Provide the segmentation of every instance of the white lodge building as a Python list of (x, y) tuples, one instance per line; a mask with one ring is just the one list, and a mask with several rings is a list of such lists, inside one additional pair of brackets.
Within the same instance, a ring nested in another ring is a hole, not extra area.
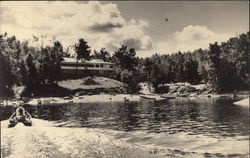
[(62, 62), (61, 63), (61, 70), (64, 78), (75, 77), (80, 77), (92, 75), (106, 76), (110, 76), (112, 71), (114, 70), (114, 64), (110, 62), (105, 62), (102, 60), (98, 59), (94, 59), (89, 61), (83, 60), (78, 60), (78, 65), (76, 58), (68, 58), (64, 57)]

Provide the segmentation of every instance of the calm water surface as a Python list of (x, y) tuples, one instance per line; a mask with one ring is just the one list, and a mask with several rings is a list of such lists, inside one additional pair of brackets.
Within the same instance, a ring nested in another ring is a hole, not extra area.
[[(26, 109), (30, 112), (33, 117), (54, 122), (54, 125), (58, 127), (85, 127), (92, 128), (109, 129), (121, 131), (142, 131), (150, 133), (160, 133), (175, 134), (180, 132), (184, 132), (193, 135), (201, 134), (218, 138), (227, 137), (233, 137), (237, 139), (238, 136), (247, 136), (249, 131), (249, 109), (238, 106), (232, 104), (233, 100), (227, 98), (227, 99), (204, 98), (192, 99), (178, 98), (180, 99), (174, 99), (162, 101), (151, 102), (147, 101), (139, 102), (121, 102), (99, 103), (59, 104), (61, 105), (46, 105), (36, 106), (26, 105)], [(1, 120), (7, 120), (14, 111), (14, 108), (10, 106), (1, 107)]]

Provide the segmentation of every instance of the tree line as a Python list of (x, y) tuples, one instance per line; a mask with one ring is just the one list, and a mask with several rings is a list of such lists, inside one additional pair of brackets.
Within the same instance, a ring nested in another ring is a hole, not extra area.
[(223, 42), (219, 45), (217, 42), (210, 44), (208, 49), (198, 49), (191, 52), (178, 52), (170, 55), (168, 54), (161, 55), (155, 54), (150, 57), (144, 58), (140, 58), (136, 57), (136, 51), (132, 48), (128, 49), (126, 45), (116, 50), (110, 60), (117, 65), (115, 69), (114, 78), (115, 78), (128, 84), (129, 88), (133, 91), (138, 91), (138, 83), (143, 82), (149, 83), (155, 90), (155, 92), (161, 92), (164, 84), (169, 83), (181, 82), (198, 83), (206, 83), (208, 87), (211, 91), (220, 93), (227, 92), (232, 92), (238, 90), (248, 90), (250, 82), (249, 75), (249, 52), (250, 38), (249, 39), (250, 32), (242, 34), (237, 37), (230, 38), (227, 42)]
[(12, 88), (14, 86), (24, 86), (26, 90), (30, 90), (38, 88), (45, 84), (51, 84), (55, 83), (60, 80), (62, 76), (60, 66), (61, 60), (62, 62), (63, 50), (62, 46), (59, 41), (55, 41), (52, 46), (38, 47), (30, 46), (28, 41), (21, 42), (17, 40), (15, 36), (9, 37), (8, 38), (7, 33), (3, 34), (0, 34), (0, 66), (0, 96), (6, 96), (13, 95)]
[[(82, 58), (86, 60), (97, 59), (101, 59), (107, 62), (112, 62), (116, 65), (111, 77), (127, 84), (127, 88), (129, 92), (137, 92), (139, 89), (138, 83), (143, 82), (147, 82), (154, 88), (156, 92), (160, 92), (163, 85), (167, 83), (176, 82), (206, 83), (214, 92), (226, 92), (244, 89), (248, 89), (249, 81), (249, 49), (250, 41), (249, 32), (232, 38), (225, 42), (222, 42), (220, 45), (216, 42), (209, 45), (209, 49), (200, 49), (190, 52), (179, 52), (172, 54), (166, 54), (162, 55), (156, 54), (146, 58), (140, 58), (136, 56), (136, 50), (128, 47), (124, 45), (111, 54), (104, 48), (100, 49), (99, 51), (95, 50), (91, 53), (91, 48), (85, 40), (81, 38), (73, 47), (76, 54), (77, 61)], [(10, 37), (6, 34), (0, 34), (0, 96), (11, 95), (13, 85), (20, 86), (24, 86), (27, 90), (31, 90), (42, 85), (55, 84), (62, 79), (62, 76), (60, 64), (64, 56), (69, 56), (59, 41), (54, 41), (51, 46), (30, 46), (28, 41), (19, 41), (14, 36)], [(38, 38), (34, 37), (35, 41), (39, 42)]]

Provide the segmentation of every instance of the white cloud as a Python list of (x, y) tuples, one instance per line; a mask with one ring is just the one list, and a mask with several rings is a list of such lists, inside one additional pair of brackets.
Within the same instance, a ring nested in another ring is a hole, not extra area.
[(232, 38), (232, 34), (228, 34), (216, 33), (210, 30), (205, 26), (201, 26), (197, 25), (196, 26), (190, 25), (185, 27), (184, 27), (182, 31), (178, 32), (178, 31), (173, 34), (172, 36), (172, 40), (168, 40), (159, 42), (155, 44), (154, 52), (168, 54), (174, 53), (178, 51), (192, 51), (199, 48), (206, 49), (209, 47), (209, 43), (219, 42), (227, 41), (231, 36)]
[(48, 2), (41, 1), (31, 2), (32, 1), (10, 2), (5, 1), (1, 3), (1, 17), (1, 32), (6, 32), (11, 35), (15, 35), (19, 39), (27, 39), (35, 35), (39, 36), (44, 35), (50, 39), (55, 38), (61, 41), (64, 46), (76, 43), (79, 38), (83, 38), (95, 49), (103, 47), (113, 51), (123, 44), (126, 44), (130, 47), (134, 47), (139, 50), (143, 50), (152, 48), (152, 41), (150, 37), (144, 33), (144, 28), (148, 26), (147, 22), (143, 20), (135, 20), (133, 19), (127, 22), (122, 16), (116, 5), (116, 4), (109, 3), (104, 5), (97, 1), (90, 1), (87, 3), (82, 3), (62, 1)]
[(105, 45), (107, 49), (114, 51), (115, 50), (123, 44), (133, 48), (137, 50), (148, 50), (152, 49), (153, 45), (153, 42), (149, 36), (144, 34), (143, 29), (145, 27), (149, 25), (144, 21), (142, 20), (137, 21), (133, 20), (132, 20), (129, 22), (121, 28), (118, 28), (114, 29), (114, 31), (108, 34), (103, 34), (97, 41), (95, 45), (93, 46), (97, 49), (99, 49), (104, 45)]

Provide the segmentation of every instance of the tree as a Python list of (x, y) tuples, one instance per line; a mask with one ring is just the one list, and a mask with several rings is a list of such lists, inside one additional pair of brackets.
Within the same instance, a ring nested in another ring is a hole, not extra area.
[(122, 70), (123, 69), (126, 69), (130, 71), (135, 71), (136, 66), (137, 68), (138, 62), (138, 58), (135, 57), (136, 53), (136, 51), (132, 48), (131, 48), (128, 50), (127, 46), (123, 45), (121, 45), (123, 46), (116, 51), (115, 52), (112, 57), (112, 60), (115, 64), (120, 66)]
[(208, 61), (209, 65), (208, 76), (208, 80), (210, 83), (212, 87), (215, 91), (220, 92), (222, 89), (222, 82), (223, 82), (221, 77), (220, 66), (222, 66), (221, 63), (220, 57), (221, 51), (220, 46), (219, 46), (216, 41), (214, 44), (210, 44), (209, 50), (208, 53)]
[(184, 75), (183, 66), (185, 59), (184, 61), (184, 57), (182, 53), (180, 52), (178, 52), (175, 57), (176, 59), (175, 65), (176, 77), (176, 81), (183, 82), (184, 80)]
[(153, 63), (152, 64), (151, 59), (147, 57), (148, 58), (145, 58), (142, 64), (143, 64), (143, 68), (144, 72), (148, 75), (145, 76), (147, 76), (147, 80), (145, 81), (150, 82), (151, 80), (151, 74)]
[(85, 40), (81, 38), (80, 40), (79, 38), (79, 43), (75, 44), (75, 47), (74, 48), (77, 55), (76, 57), (77, 59), (78, 60), (82, 58), (88, 60), (90, 58), (90, 54), (91, 52), (90, 47)]
[(121, 81), (127, 84), (127, 91), (130, 92), (134, 93), (139, 91), (139, 89), (140, 89), (138, 85), (138, 81), (137, 81), (135, 76), (136, 76), (131, 70), (129, 73), (129, 71), (125, 69), (125, 70), (122, 71), (121, 76)]
[(62, 59), (63, 61), (63, 47), (59, 41), (55, 41), (57, 42), (54, 42), (54, 47), (52, 48), (54, 53), (52, 57), (53, 67), (53, 82), (56, 81), (56, 82), (62, 79), (61, 64)]
[(11, 73), (11, 69), (9, 61), (10, 60), (6, 57), (0, 52), (0, 97), (6, 97), (10, 95), (10, 91), (12, 86), (14, 82), (14, 77)]
[(183, 73), (184, 79), (185, 81), (189, 82), (200, 81), (200, 77), (197, 70), (198, 68), (198, 62), (193, 60), (194, 59), (188, 58), (186, 58), (183, 64), (183, 69), (184, 75)]
[[(82, 39), (79, 39), (79, 43), (75, 44), (74, 48), (77, 55), (76, 57), (77, 61), (77, 66), (78, 64), (78, 60), (80, 60), (82, 58), (86, 60), (89, 60), (90, 58), (90, 52), (91, 54), (90, 45), (89, 47), (87, 43), (84, 39), (80, 38)], [(76, 68), (76, 73), (78, 73), (78, 65)]]
[(152, 66), (151, 77), (152, 75), (151, 79), (150, 83), (151, 83), (156, 93), (158, 91), (159, 85), (163, 82), (162, 79), (162, 73), (161, 75), (159, 65), (155, 64)]
[(111, 57), (109, 52), (104, 49), (106, 48), (101, 48), (99, 52), (95, 50), (94, 51), (94, 55), (93, 53), (92, 58), (96, 59), (100, 59), (106, 62), (110, 62), (111, 61)]
[(27, 86), (28, 84), (28, 77), (27, 79), (28, 74), (26, 66), (23, 60), (22, 59), (20, 69), (21, 81), (21, 85)]
[(33, 58), (30, 52), (26, 55), (26, 57), (25, 61), (28, 68), (27, 83), (28, 81), (27, 88), (30, 89), (31, 89), (35, 87), (36, 86), (38, 86), (36, 85), (41, 83), (39, 82), (38, 81), (37, 70), (33, 62)]

